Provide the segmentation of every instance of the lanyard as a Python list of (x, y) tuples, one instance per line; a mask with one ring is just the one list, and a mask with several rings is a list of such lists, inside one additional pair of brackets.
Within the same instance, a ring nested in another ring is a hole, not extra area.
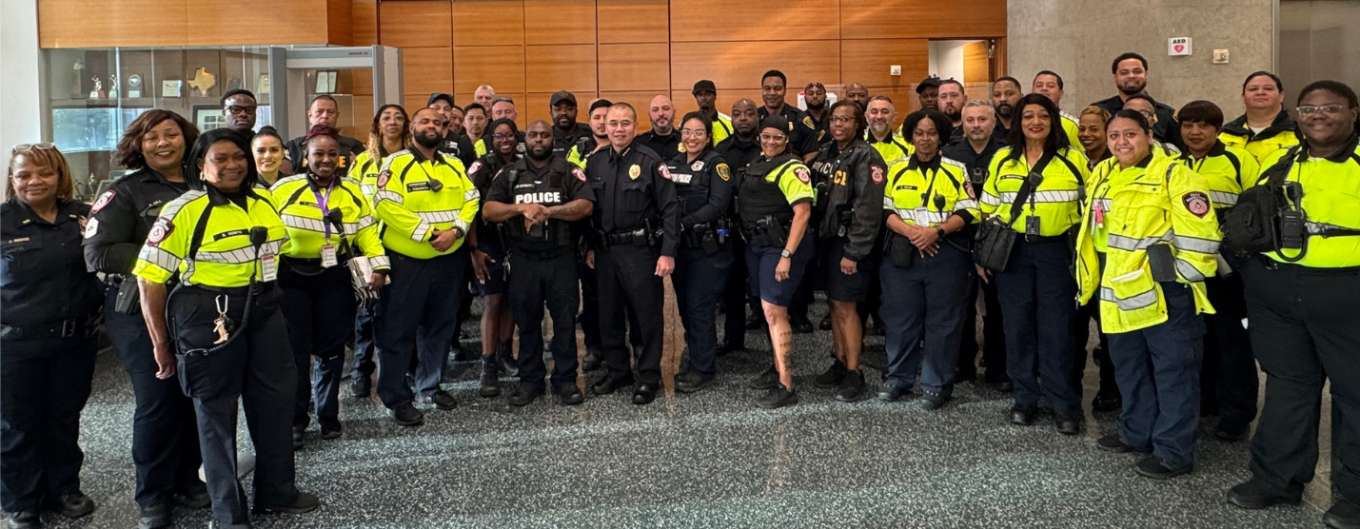
[(328, 203), (329, 197), (332, 193), (337, 181), (337, 177), (333, 176), (331, 182), (326, 188), (326, 192), (324, 195), (318, 190), (314, 180), (309, 182), (309, 186), (316, 200), (318, 206), (321, 211), (325, 237), (328, 241), (330, 235), (331, 225), (329, 221), (329, 212)]

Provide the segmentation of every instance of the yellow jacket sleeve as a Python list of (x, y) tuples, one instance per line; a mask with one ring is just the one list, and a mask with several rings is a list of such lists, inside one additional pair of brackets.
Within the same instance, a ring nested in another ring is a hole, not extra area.
[(369, 201), (364, 195), (360, 193), (356, 195), (359, 210), (358, 229), (354, 236), (355, 244), (360, 254), (368, 259), (373, 270), (385, 270), (390, 269), (390, 264), (379, 234), (380, 228), (373, 209)]
[(416, 162), (408, 157), (390, 158), (384, 162), (384, 166), (378, 177), (375, 195), (375, 211), (378, 219), (386, 224), (386, 229), (392, 230), (418, 242), (429, 241), (432, 231), (432, 226), (415, 213), (405, 207), (406, 189), (400, 180), (391, 176), (407, 164)]

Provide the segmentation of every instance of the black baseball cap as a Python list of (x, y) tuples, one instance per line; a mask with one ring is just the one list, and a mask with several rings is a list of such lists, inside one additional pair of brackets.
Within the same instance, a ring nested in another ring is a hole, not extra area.
[(931, 75), (921, 81), (915, 88), (916, 93), (920, 94), (924, 92), (926, 88), (931, 87), (937, 88), (941, 85), (941, 81), (937, 76)]
[(432, 93), (429, 97), (427, 101), (427, 106), (430, 106), (437, 101), (442, 100), (446, 102), (451, 106), (455, 105), (453, 96), (447, 93)]
[(558, 91), (553, 94), (550, 99), (550, 107), (558, 105), (560, 103), (569, 103), (573, 106), (577, 106), (577, 100), (573, 93), (563, 90), (562, 91)]
[(693, 86), (692, 92), (693, 96), (703, 92), (711, 92), (716, 94), (716, 85), (712, 80), (698, 80)]

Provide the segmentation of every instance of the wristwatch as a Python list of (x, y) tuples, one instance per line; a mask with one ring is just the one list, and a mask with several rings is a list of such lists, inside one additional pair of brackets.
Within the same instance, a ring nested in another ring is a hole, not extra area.
[(941, 227), (937, 227), (937, 234), (938, 238), (943, 239), (947, 234), (945, 230)]
[(792, 254), (786, 249), (782, 249), (780, 253), (781, 258), (791, 258)]

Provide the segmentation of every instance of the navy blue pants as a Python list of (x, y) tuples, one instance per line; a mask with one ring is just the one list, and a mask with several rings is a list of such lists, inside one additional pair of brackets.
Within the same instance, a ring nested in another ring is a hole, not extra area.
[[(461, 297), (467, 295), (463, 279), (468, 261), (460, 251), (428, 259), (416, 259), (394, 253), (389, 254), (391, 261), (391, 281), (384, 288), (379, 299), (377, 334), (380, 361), (378, 383), (378, 394), (384, 405), (390, 409), (413, 400), (417, 392), (427, 397), (438, 389), (455, 332), (455, 324)], [(413, 378), (414, 390), (407, 384), (407, 375), (415, 363)]]
[(966, 295), (971, 276), (971, 261), (968, 255), (948, 245), (941, 245), (939, 253), (932, 257), (918, 257), (910, 268), (902, 268), (893, 263), (891, 257), (885, 256), (879, 268), (883, 295), (880, 316), (886, 327), (885, 348), (887, 357), (886, 384), (891, 387), (910, 389), (915, 382), (917, 370), (921, 371), (920, 387), (923, 391), (942, 396), (949, 396), (952, 392)]
[(620, 245), (596, 252), (595, 257), (601, 340), (601, 346), (610, 376), (621, 380), (631, 378), (630, 355), (625, 343), (624, 321), (630, 322), (630, 337), (641, 343), (634, 343), (632, 356), (636, 367), (636, 381), (645, 384), (659, 384), (663, 326), (662, 321), (663, 285), (661, 279), (654, 274), (659, 253), (650, 247), (638, 245)]
[(1253, 350), (1267, 376), (1261, 415), (1252, 441), (1250, 467), (1253, 476), (1282, 491), (1299, 492), (1314, 476), (1318, 455), (1319, 418), (1324, 387), (1329, 381), (1333, 414), (1333, 491), (1351, 502), (1360, 502), (1360, 391), (1360, 363), (1354, 358), (1360, 344), (1360, 269), (1328, 270), (1262, 263), (1260, 259), (1247, 263), (1243, 271)]
[[(293, 428), (305, 428), (309, 423), (308, 400), (315, 402), (318, 421), (324, 426), (338, 426), (339, 390), (342, 374), (345, 343), (353, 332), (356, 301), (350, 272), (347, 266), (337, 266), (327, 269), (318, 275), (308, 276), (296, 273), (285, 261), (278, 280), (284, 294), (283, 312), (288, 325), (288, 333), (297, 369), (297, 396), (294, 406)], [(312, 356), (318, 357), (314, 370), (312, 366)]]
[[(1001, 311), (995, 283), (984, 283), (974, 274), (968, 285), (968, 291), (965, 295), (965, 314), (962, 325), (958, 363), (958, 375), (965, 380), (973, 380), (977, 374), (979, 346), (976, 330), (978, 317), (983, 316), (983, 342), (981, 346), (981, 354), (986, 370), (984, 374), (985, 381), (989, 383), (1000, 383), (1008, 381), (1006, 373), (1006, 353)], [(977, 310), (977, 294), (981, 292), (986, 314), (981, 316)]]
[(80, 491), (79, 474), (84, 456), (78, 444), (80, 414), (90, 394), (96, 351), (95, 339), (82, 337), (65, 338), (7, 339), (0, 343), (3, 353), (0, 358), (0, 456), (5, 463), (0, 468), (0, 502), (5, 512), (38, 511), (44, 501), (55, 501), (62, 494)]
[(1229, 276), (1209, 278), (1206, 282), (1209, 298), (1217, 313), (1204, 316), (1206, 329), (1203, 367), (1201, 371), (1202, 394), (1201, 401), (1205, 408), (1216, 411), (1219, 418), (1218, 428), (1231, 433), (1246, 432), (1257, 413), (1259, 376), (1248, 333), (1242, 322), (1247, 316), (1247, 307), (1240, 273)]
[[(247, 296), (243, 293), (223, 294), (195, 287), (181, 287), (175, 295), (169, 311), (176, 327), (174, 338), (179, 350), (177, 370), (182, 389), (194, 400), (207, 489), (212, 501), (213, 517), (219, 525), (249, 524), (248, 502), (237, 476), (237, 410), (242, 404), (258, 463), (253, 478), (255, 504), (288, 504), (296, 500), (294, 457), (290, 429), (296, 390), (296, 368), (280, 306), (281, 293), (274, 283), (267, 283), (255, 295), (248, 324), (244, 317)], [(222, 350), (206, 354), (185, 352), (213, 346), (217, 296), (229, 295), (228, 316), (236, 324), (239, 337)]]
[(758, 301), (751, 295), (747, 285), (747, 274), (745, 256), (745, 244), (741, 237), (730, 237), (727, 251), (731, 257), (731, 265), (728, 269), (723, 292), (724, 322), (723, 342), (726, 348), (745, 349), (746, 317), (748, 308), (756, 315), (761, 314)]
[(546, 369), (542, 356), (544, 345), (542, 327), (545, 305), (552, 318), (553, 334), (550, 346), (554, 364), (551, 380), (554, 389), (576, 384), (577, 370), (577, 354), (575, 334), (577, 309), (579, 304), (577, 267), (575, 253), (565, 253), (555, 256), (538, 257), (523, 255), (512, 255), (509, 276), (509, 301), (512, 315), (519, 332), (518, 374), (520, 382), (542, 388)]
[(1169, 320), (1156, 326), (1125, 333), (1108, 333), (1110, 352), (1123, 405), (1118, 423), (1120, 436), (1125, 443), (1141, 451), (1149, 451), (1169, 468), (1180, 468), (1194, 464), (1200, 400), (1199, 379), (1204, 324), (1195, 310), (1193, 293), (1189, 287), (1172, 282), (1161, 283)]
[(1080, 405), (1081, 389), (1075, 366), (1077, 360), (1070, 333), (1075, 307), (1076, 286), (1069, 267), (1072, 261), (1072, 250), (1065, 237), (1029, 241), (1017, 236), (1007, 270), (995, 275), (1002, 311), (1007, 353), (1007, 373), (1014, 386), (1014, 405), (1019, 408), (1036, 408), (1041, 397), (1046, 397), (1061, 418), (1079, 418), (1082, 414)]
[(672, 276), (679, 311), (684, 329), (687, 352), (681, 371), (693, 372), (706, 377), (715, 375), (717, 338), (716, 329), (716, 308), (726, 286), (724, 281), (732, 264), (733, 258), (729, 249), (723, 246), (713, 253), (706, 253), (702, 247), (681, 246), (676, 259), (676, 268)]
[(202, 464), (193, 401), (185, 395), (175, 379), (156, 379), (157, 367), (146, 325), (140, 310), (127, 315), (113, 310), (117, 288), (109, 288), (106, 302), (105, 323), (107, 333), (120, 360), (130, 377), (135, 399), (135, 409), (133, 417), (132, 459), (136, 476), (134, 499), (141, 508), (148, 508), (157, 505), (168, 505), (175, 493), (194, 493), (202, 490), (204, 486), (197, 476), (197, 469)]

